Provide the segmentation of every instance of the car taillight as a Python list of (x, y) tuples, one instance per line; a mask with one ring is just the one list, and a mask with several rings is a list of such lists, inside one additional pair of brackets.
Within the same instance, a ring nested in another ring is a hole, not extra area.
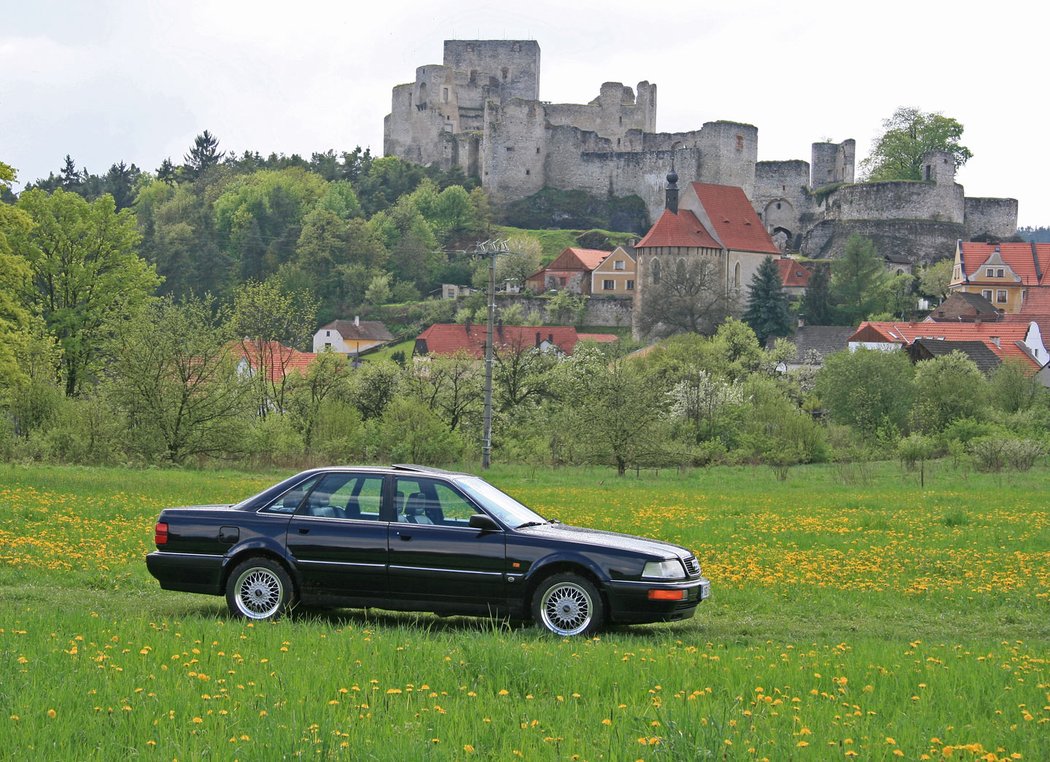
[(155, 527), (155, 545), (160, 546), (166, 544), (168, 540), (168, 524), (164, 522), (158, 522)]
[(670, 590), (652, 589), (648, 591), (648, 600), (685, 600), (687, 597), (687, 590)]

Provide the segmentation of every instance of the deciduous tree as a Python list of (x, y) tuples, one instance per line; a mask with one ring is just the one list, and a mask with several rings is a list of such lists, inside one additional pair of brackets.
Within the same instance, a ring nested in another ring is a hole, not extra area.
[(902, 107), (897, 109), (891, 117), (883, 122), (884, 133), (875, 139), (869, 156), (861, 162), (861, 169), (868, 181), (922, 180), (922, 161), (925, 154), (932, 150), (945, 151), (952, 156), (957, 167), (962, 167), (972, 155), (971, 151), (959, 142), (964, 128), (957, 120), (937, 113), (923, 112), (916, 108)]
[(79, 394), (88, 378), (97, 371), (102, 360), (104, 343), (139, 308), (151, 299), (160, 281), (154, 269), (137, 255), (140, 238), (132, 213), (128, 210), (117, 213), (112, 196), (106, 195), (90, 203), (78, 195), (58, 189), (50, 196), (39, 190), (30, 190), (20, 195), (18, 207), (33, 220), (32, 228), (17, 238), (16, 249), (32, 267), (32, 300), (62, 347), (64, 384), (68, 396)]

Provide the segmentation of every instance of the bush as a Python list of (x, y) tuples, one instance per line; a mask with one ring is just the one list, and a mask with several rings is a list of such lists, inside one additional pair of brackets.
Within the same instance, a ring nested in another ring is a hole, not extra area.
[(394, 462), (402, 462), (426, 465), (441, 465), (458, 460), (464, 449), (462, 440), (425, 404), (415, 399), (406, 397), (393, 400), (387, 407), (383, 415), (373, 427), (374, 440), (378, 442), (380, 453)]
[(1046, 454), (1046, 447), (1038, 440), (996, 437), (980, 437), (970, 443), (969, 451), (978, 470), (986, 472), (998, 472), (1007, 467), (1020, 471), (1028, 471), (1037, 460)]

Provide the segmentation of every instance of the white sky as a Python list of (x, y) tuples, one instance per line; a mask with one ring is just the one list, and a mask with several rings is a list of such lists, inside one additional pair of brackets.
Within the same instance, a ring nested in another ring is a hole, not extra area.
[(996, 3), (885, 0), (881, 2), (750, 0), (631, 2), (620, 0), (531, 0), (519, 3), (389, 0), (382, 3), (309, 0), (0, 0), (0, 159), (16, 168), (23, 183), (58, 172), (68, 152), (81, 167), (100, 174), (119, 159), (154, 171), (166, 156), (179, 164), (196, 134), (210, 129), (225, 150), (295, 153), (368, 147), (382, 155), (382, 128), (394, 85), (413, 81), (416, 67), (441, 62), (444, 39), (536, 39), (541, 49), (540, 98), (553, 102), (584, 103), (596, 97), (603, 81), (654, 82), (658, 87), (657, 130), (686, 131), (721, 118), (759, 127), (759, 160), (809, 159), (812, 141), (856, 139), (859, 164), (887, 118), (901, 105), (956, 117), (965, 127), (962, 141), (975, 155), (957, 175), (968, 195), (1018, 198), (1020, 225), (1050, 225), (1050, 153), (1044, 143), (1050, 101), (1045, 92), (1050, 9), (1035, 0), (1001, 0)]

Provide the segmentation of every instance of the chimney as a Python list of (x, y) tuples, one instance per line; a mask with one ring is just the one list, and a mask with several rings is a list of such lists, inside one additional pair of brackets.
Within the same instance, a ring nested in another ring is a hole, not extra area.
[(675, 214), (678, 214), (678, 199), (679, 193), (677, 185), (678, 177), (672, 162), (671, 170), (666, 177), (668, 184), (666, 191), (666, 201), (665, 206), (667, 210)]
[(535, 335), (535, 344), (538, 349), (541, 345), (541, 334), (538, 330)]
[(355, 327), (359, 327), (360, 323), (359, 316), (355, 315), (354, 320), (354, 325)]

